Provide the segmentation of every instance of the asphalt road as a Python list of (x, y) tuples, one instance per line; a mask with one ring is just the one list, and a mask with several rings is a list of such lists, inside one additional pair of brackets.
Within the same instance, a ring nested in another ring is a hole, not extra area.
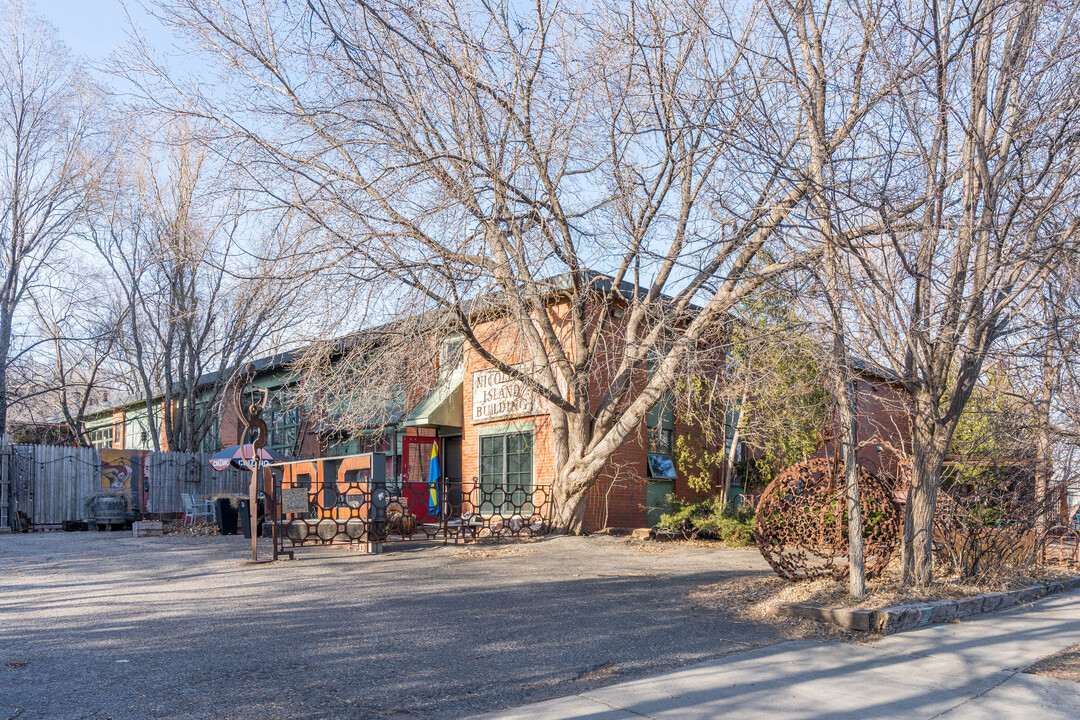
[(0, 535), (0, 720), (11, 718), (457, 718), (578, 692), (784, 640), (775, 630), (732, 619), (692, 604), (686, 592), (732, 575), (771, 572), (755, 551), (666, 546), (648, 553), (626, 541), (607, 537), (557, 538), (500, 551), (496, 557), (466, 556), (460, 546), (398, 546), (377, 557), (335, 548), (303, 550), (296, 561), (256, 566), (243, 562), (249, 546), (239, 537), (133, 538), (116, 533), (61, 533), (38, 535)]

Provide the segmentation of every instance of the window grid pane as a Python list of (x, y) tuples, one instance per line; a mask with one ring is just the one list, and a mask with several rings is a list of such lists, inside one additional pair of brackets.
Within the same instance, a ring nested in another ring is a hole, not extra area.
[(485, 514), (495, 514), (532, 513), (532, 507), (528, 501), (532, 491), (533, 449), (533, 436), (530, 431), (510, 434), (481, 437), (480, 450), (480, 479), (483, 496), (481, 512)]

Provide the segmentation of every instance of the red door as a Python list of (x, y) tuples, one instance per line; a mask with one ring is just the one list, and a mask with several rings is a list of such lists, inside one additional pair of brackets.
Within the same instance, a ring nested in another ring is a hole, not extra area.
[(419, 523), (434, 521), (429, 509), (429, 493), (428, 478), (432, 448), (438, 438), (425, 436), (407, 436), (403, 438), (402, 455), (402, 494), (410, 513), (416, 517)]

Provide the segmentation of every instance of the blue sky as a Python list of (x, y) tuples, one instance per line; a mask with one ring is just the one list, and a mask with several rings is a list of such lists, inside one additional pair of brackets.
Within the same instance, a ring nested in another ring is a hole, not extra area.
[[(125, 41), (127, 24), (126, 16), (120, 0), (28, 0), (27, 5), (34, 9), (56, 27), (61, 37), (75, 55), (80, 55), (91, 61), (101, 60)], [(169, 33), (155, 20), (147, 16), (135, 0), (128, 0), (128, 10), (156, 47), (167, 45), (171, 40)]]

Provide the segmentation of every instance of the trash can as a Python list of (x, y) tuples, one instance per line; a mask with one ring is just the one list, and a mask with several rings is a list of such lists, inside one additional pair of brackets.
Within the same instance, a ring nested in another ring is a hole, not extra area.
[(238, 513), (237, 509), (233, 507), (229, 498), (217, 498), (214, 503), (215, 511), (215, 518), (222, 535), (233, 535), (237, 533), (237, 527)]
[[(251, 538), (249, 503), (247, 499), (241, 501), (237, 513), (238, 513), (244, 536), (247, 540)], [(257, 520), (256, 537), (262, 537), (265, 511), (264, 501), (261, 497), (257, 499)]]

